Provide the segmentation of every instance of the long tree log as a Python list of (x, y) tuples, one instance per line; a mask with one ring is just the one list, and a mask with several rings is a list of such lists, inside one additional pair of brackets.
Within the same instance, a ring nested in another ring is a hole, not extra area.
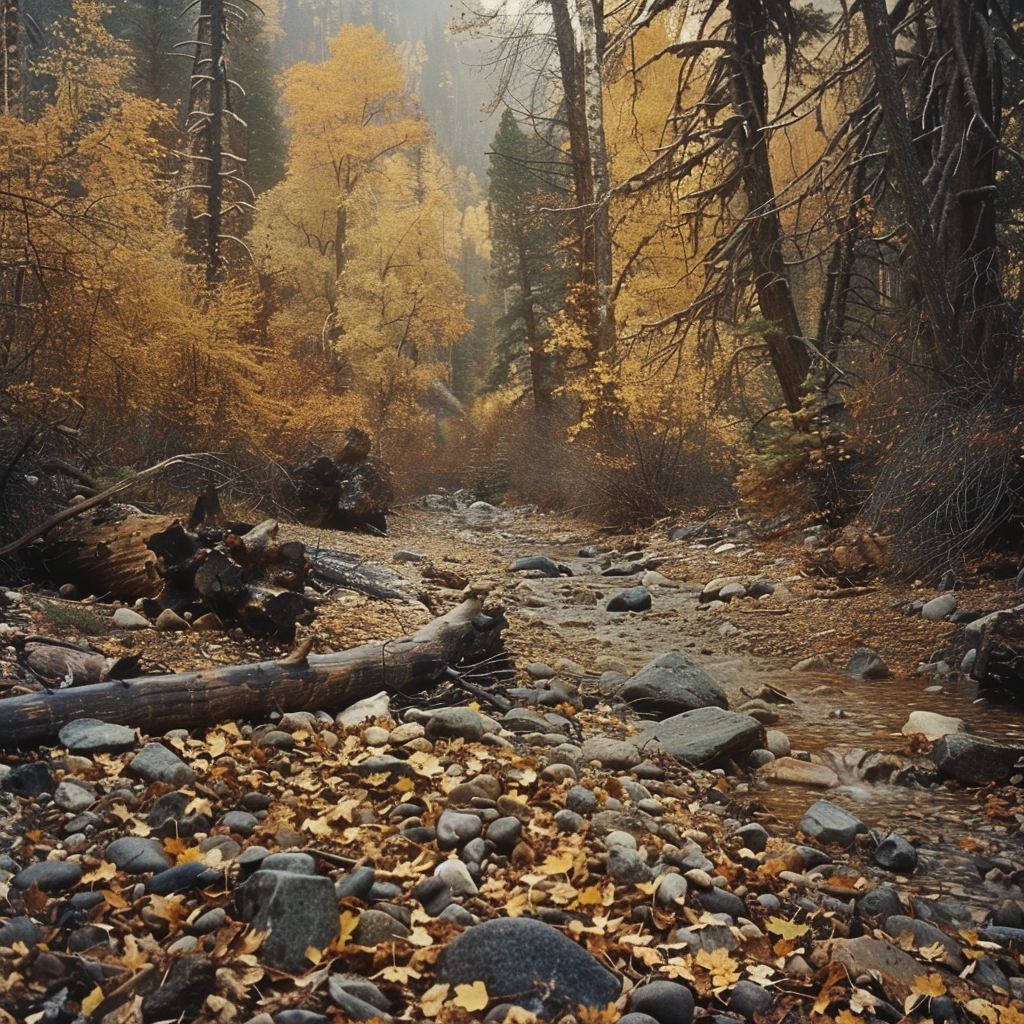
[(85, 717), (134, 727), (156, 736), (174, 728), (195, 728), (276, 711), (336, 710), (382, 690), (405, 691), (425, 688), (439, 681), (451, 667), (481, 660), (499, 651), (504, 618), (500, 611), (485, 613), (479, 601), (472, 598), (409, 636), (378, 644), (369, 644), (336, 653), (130, 679), (17, 696), (0, 700), (0, 749), (27, 748), (53, 740), (64, 724)]

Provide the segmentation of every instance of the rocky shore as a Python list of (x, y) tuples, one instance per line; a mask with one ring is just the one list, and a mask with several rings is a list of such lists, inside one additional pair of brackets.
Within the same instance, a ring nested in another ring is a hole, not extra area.
[[(508, 608), (514, 675), (497, 681), (481, 671), (472, 700), (457, 685), (419, 699), (386, 693), (340, 712), (300, 712), (151, 737), (105, 723), (72, 722), (54, 747), (2, 758), (0, 765), (0, 1021), (300, 1024), (351, 1020), (524, 1021), (539, 1019), (615, 1024), (686, 1024), (690, 1021), (902, 1020), (1014, 1022), (1024, 1018), (1024, 850), (1020, 849), (1020, 751), (931, 716), (910, 721), (898, 764), (908, 792), (933, 785), (963, 796), (964, 811), (989, 823), (975, 836), (959, 836), (958, 855), (974, 879), (963, 893), (928, 888), (920, 830), (910, 818), (871, 828), (835, 799), (821, 759), (790, 747), (781, 692), (715, 671), (716, 657), (774, 642), (777, 658), (847, 657), (866, 645), (890, 663), (938, 664), (865, 625), (902, 620), (926, 647), (951, 647), (949, 619), (908, 621), (888, 600), (871, 617), (830, 601), (802, 603), (796, 553), (741, 543), (722, 552), (682, 537), (673, 548), (603, 558), (619, 575), (566, 566), (555, 548), (575, 539), (568, 527), (478, 511), (430, 532), (383, 540), (366, 543), (399, 565), (450, 562), (451, 572)], [(807, 793), (799, 823), (787, 826), (763, 808), (760, 796), (781, 779)], [(334, 643), (369, 627), (366, 603), (341, 600), (336, 618), (320, 616)], [(236, 657), (229, 641), (180, 639), (179, 658)], [(27, 628), (32, 599), (22, 594), (6, 613), (8, 634)], [(651, 606), (608, 610), (612, 599), (642, 589)], [(826, 633), (832, 650), (807, 649), (815, 634)], [(741, 556), (773, 571), (744, 571)], [(730, 578), (707, 598), (714, 575)], [(757, 577), (773, 585), (751, 596)], [(426, 600), (444, 603), (440, 584)]]

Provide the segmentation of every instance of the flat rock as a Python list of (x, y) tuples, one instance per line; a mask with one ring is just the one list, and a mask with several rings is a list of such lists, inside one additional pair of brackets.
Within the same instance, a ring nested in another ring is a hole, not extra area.
[(490, 920), (466, 929), (443, 949), (437, 962), (437, 982), (455, 985), (483, 982), (492, 1001), (512, 1003), (540, 1016), (548, 1017), (579, 1006), (602, 1008), (617, 999), (620, 989), (620, 982), (583, 948), (555, 928), (534, 919), (519, 917)]
[(787, 756), (778, 758), (759, 769), (759, 776), (786, 783), (804, 785), (817, 788), (833, 788), (839, 785), (839, 777), (833, 770), (820, 763), (810, 762)]
[(133, 758), (127, 769), (147, 782), (163, 782), (175, 787), (189, 785), (195, 781), (195, 775), (192, 769), (172, 751), (162, 744), (154, 741), (144, 745)]
[(951, 733), (939, 739), (932, 750), (931, 757), (941, 775), (969, 786), (989, 784), (995, 782), (1005, 782), (1015, 771), (1015, 764), (1024, 754), (1024, 749), (1004, 746), (976, 738), (965, 733)]
[(63, 861), (41, 861), (27, 867), (15, 875), (11, 884), (18, 889), (27, 889), (34, 884), (41, 892), (58, 892), (73, 888), (81, 880), (83, 872), (81, 865), (75, 862)]
[(158, 840), (132, 836), (127, 836), (111, 841), (104, 850), (104, 858), (112, 863), (119, 869), (131, 874), (155, 873), (165, 871), (172, 866), (172, 860), (164, 851), (162, 844)]
[(688, 764), (700, 765), (712, 762), (727, 756), (746, 752), (764, 746), (765, 732), (763, 725), (751, 716), (715, 707), (704, 707), (665, 719), (652, 727), (649, 731), (668, 754)]
[(937, 713), (919, 710), (914, 710), (909, 716), (907, 723), (903, 726), (901, 731), (904, 736), (920, 735), (929, 741), (935, 741), (949, 734), (968, 731), (966, 724), (963, 719), (942, 715)]
[(868, 937), (838, 940), (833, 947), (831, 960), (847, 968), (851, 979), (863, 974), (875, 974), (884, 979), (909, 989), (918, 977), (928, 972), (919, 962), (889, 942)]
[(290, 973), (302, 973), (311, 965), (304, 952), (311, 946), (323, 951), (339, 933), (339, 917), (333, 882), (327, 877), (261, 870), (254, 873), (238, 890), (238, 906), (242, 918), (252, 923), (254, 929), (269, 932), (259, 949), (258, 956), (265, 965)]
[(931, 923), (904, 915), (892, 915), (886, 921), (884, 927), (885, 932), (900, 944), (901, 948), (905, 947), (904, 938), (908, 935), (913, 941), (914, 947), (918, 949), (941, 946), (944, 951), (942, 962), (954, 971), (959, 972), (966, 966), (967, 961), (958, 942)]
[(824, 844), (835, 844), (845, 847), (851, 846), (857, 835), (868, 831), (867, 826), (852, 814), (836, 804), (821, 799), (808, 808), (797, 828), (805, 835)]
[(660, 717), (666, 717), (703, 707), (714, 706), (728, 709), (728, 698), (719, 683), (694, 659), (677, 650), (657, 656), (628, 680), (622, 689), (621, 696), (640, 713)]

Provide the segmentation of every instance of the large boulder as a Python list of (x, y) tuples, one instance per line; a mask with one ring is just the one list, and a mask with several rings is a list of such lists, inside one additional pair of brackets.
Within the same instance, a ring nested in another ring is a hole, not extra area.
[(666, 717), (687, 712), (699, 708), (713, 706), (728, 709), (728, 699), (722, 687), (701, 665), (684, 653), (673, 651), (658, 656), (628, 680), (621, 691), (621, 696), (640, 713), (657, 717)]
[(715, 707), (702, 707), (666, 719), (652, 726), (649, 731), (665, 752), (683, 762), (694, 765), (708, 764), (733, 755), (741, 755), (765, 745), (765, 726), (752, 716)]
[(491, 1000), (515, 1004), (545, 1019), (579, 1006), (602, 1008), (618, 999), (620, 981), (584, 949), (552, 926), (533, 919), (519, 917), (494, 919), (466, 929), (443, 949), (437, 962), (437, 982), (458, 985), (482, 981)]
[(983, 785), (1006, 781), (1015, 771), (1015, 765), (1024, 755), (1024, 749), (1005, 746), (982, 740), (965, 733), (951, 733), (938, 740), (932, 750), (931, 757), (941, 775), (955, 780), (966, 786)]

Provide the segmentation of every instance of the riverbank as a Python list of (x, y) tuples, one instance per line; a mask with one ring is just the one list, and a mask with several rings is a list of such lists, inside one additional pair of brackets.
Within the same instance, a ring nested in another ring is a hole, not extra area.
[[(939, 592), (868, 579), (848, 596), (814, 570), (801, 532), (765, 541), (742, 533), (669, 540), (667, 529), (616, 536), (532, 511), (465, 507), (440, 497), (395, 517), (388, 538), (299, 534), (308, 545), (336, 545), (401, 573), (415, 601), (383, 603), (347, 592), (331, 596), (305, 634), (319, 652), (404, 635), (453, 605), (467, 587), (504, 611), (514, 676), (503, 681), (512, 709), (455, 691), (374, 705), (363, 720), (327, 716), (223, 724), (211, 730), (130, 740), (126, 750), (94, 753), (65, 746), (5, 758), (3, 845), (0, 946), (8, 945), (0, 1006), (20, 1023), (63, 990), (62, 1012), (99, 1021), (155, 1020), (315, 1022), (343, 1019), (476, 1020), (508, 1000), (565, 1020), (559, 999), (614, 1007), (575, 1018), (613, 1022), (638, 1009), (661, 1023), (724, 1014), (764, 1020), (896, 1018), (906, 1009), (946, 1020), (954, 1003), (967, 1019), (1011, 1021), (1024, 991), (1018, 962), (1023, 923), (1018, 785), (964, 791), (954, 784), (894, 786), (848, 758), (853, 750), (893, 759), (892, 772), (925, 762), (927, 745), (899, 734), (900, 707), (975, 713), (974, 730), (1013, 739), (1017, 715), (974, 708), (968, 683), (918, 667), (955, 652), (958, 627), (905, 614), (908, 604)], [(743, 757), (692, 769), (655, 747), (616, 694), (641, 667), (672, 649), (688, 655), (725, 691), (730, 709), (745, 708), (817, 761), (829, 750), (840, 785), (824, 789), (769, 780)], [(110, 632), (91, 641), (110, 654), (130, 649), (175, 671), (286, 654), (241, 636)], [(506, 921), (500, 944), (531, 964), (531, 950), (551, 938), (554, 961), (571, 956), (561, 939), (586, 953), (573, 977), (544, 976), (525, 993), (513, 963), (492, 963), (457, 937), (488, 921)], [(821, 799), (865, 821), (840, 842), (798, 835), (805, 811)], [(1012, 582), (977, 577), (953, 589), (962, 606), (990, 610), (1013, 603)], [(872, 646), (894, 671), (893, 680), (850, 681), (842, 671), (854, 648)], [(10, 636), (52, 626), (35, 595), (25, 594), (3, 613)], [(715, 577), (772, 583), (763, 596), (701, 601)], [(646, 611), (608, 612), (616, 593), (644, 588), (651, 599)], [(879, 841), (894, 831), (915, 857), (877, 863)], [(175, 758), (153, 775), (144, 771), (154, 741)], [(656, 977), (676, 988), (631, 992)], [(530, 931), (537, 920), (558, 935)], [(816, 671), (792, 671), (811, 658)]]

